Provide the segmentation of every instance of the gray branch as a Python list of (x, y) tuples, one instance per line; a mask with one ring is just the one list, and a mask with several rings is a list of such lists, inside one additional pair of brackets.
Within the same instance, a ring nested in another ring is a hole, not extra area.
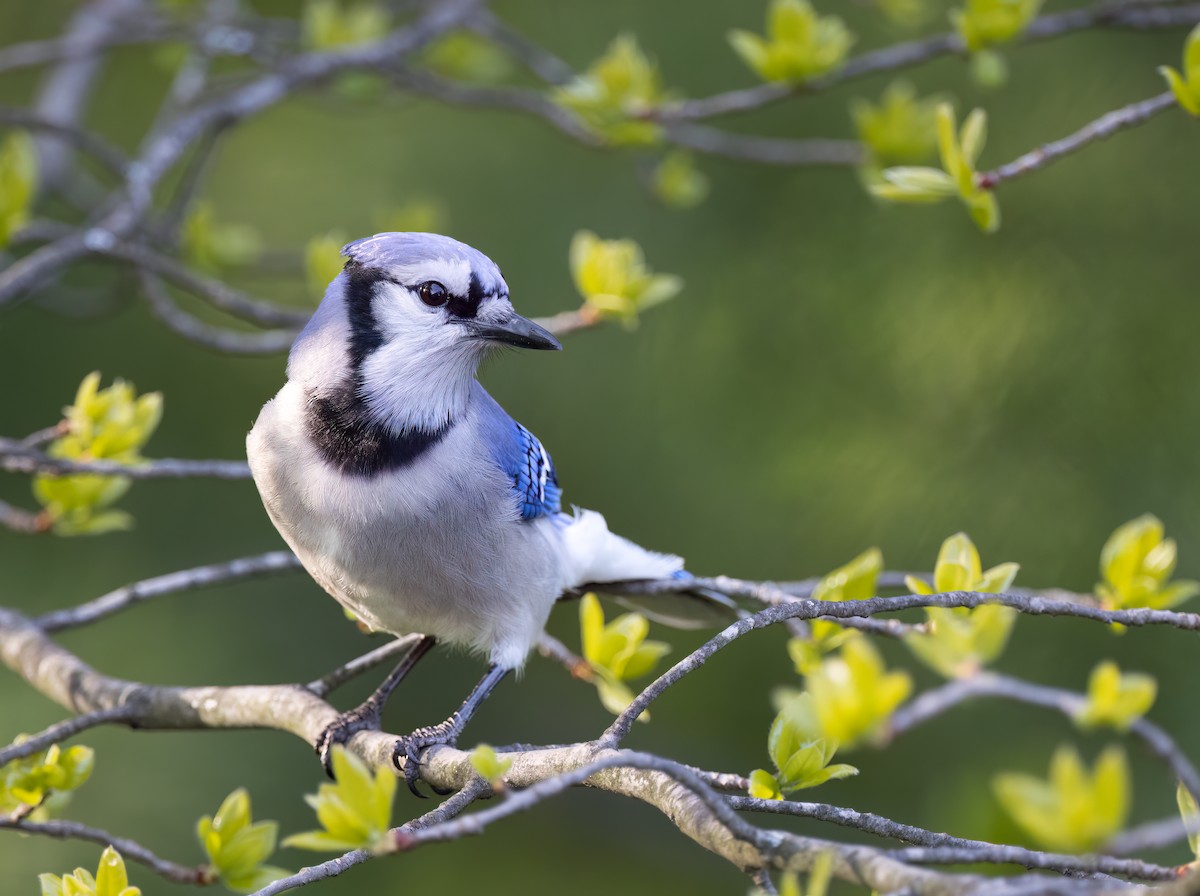
[(162, 858), (135, 841), (113, 835), (104, 830), (65, 820), (55, 820), (35, 822), (24, 819), (16, 820), (0, 815), (0, 829), (9, 829), (28, 834), (35, 834), (58, 839), (71, 839), (87, 841), (105, 846), (113, 846), (124, 858), (144, 865), (167, 880), (183, 884), (206, 885), (215, 882), (212, 873), (205, 867), (186, 866)]
[(1158, 114), (1175, 106), (1176, 101), (1172, 92), (1168, 90), (1151, 98), (1134, 103), (1105, 114), (1068, 136), (1028, 152), (1011, 162), (993, 170), (979, 173), (976, 177), (978, 185), (985, 189), (991, 189), (1004, 182), (1040, 169), (1063, 157), (1078, 151), (1091, 143), (1111, 136), (1122, 130), (1142, 124)]

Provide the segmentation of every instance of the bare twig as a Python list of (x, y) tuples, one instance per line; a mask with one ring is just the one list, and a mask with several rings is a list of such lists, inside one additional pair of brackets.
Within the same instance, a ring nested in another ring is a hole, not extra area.
[(325, 698), (334, 690), (352, 679), (409, 651), (423, 636), (419, 634), (410, 634), (391, 641), (336, 668), (320, 678), (304, 686), (318, 697)]
[(23, 448), (18, 442), (0, 437), (0, 470), (17, 473), (63, 475), (82, 473), (119, 476), (132, 479), (207, 477), (232, 480), (250, 478), (249, 468), (244, 461), (223, 460), (158, 459), (133, 466), (111, 461), (75, 461), (50, 457), (42, 452)]
[(120, 611), (134, 604), (153, 598), (247, 578), (301, 568), (298, 559), (289, 551), (276, 551), (178, 571), (136, 582), (113, 591), (73, 608), (48, 612), (35, 619), (35, 624), (47, 632), (56, 632), (85, 625)]
[(985, 189), (992, 189), (1004, 182), (1040, 169), (1061, 158), (1077, 151), (1095, 141), (1109, 137), (1121, 130), (1142, 124), (1159, 113), (1176, 105), (1175, 97), (1169, 90), (1150, 98), (1134, 103), (1105, 114), (1067, 137), (1044, 145), (1023, 155), (1011, 162), (993, 170), (979, 173), (976, 177), (978, 185)]
[(0, 110), (0, 124), (52, 135), (65, 141), (86, 153), (119, 178), (125, 177), (128, 159), (121, 150), (93, 132), (72, 124), (45, 118), (26, 109), (4, 106)]
[(892, 838), (924, 847), (957, 850), (956, 855), (971, 856), (960, 860), (964, 863), (995, 864), (1016, 864), (1028, 869), (1053, 871), (1065, 874), (1113, 874), (1142, 880), (1168, 880), (1177, 877), (1176, 868), (1104, 855), (1094, 856), (1061, 855), (983, 841), (961, 838), (897, 822), (885, 817), (822, 803), (781, 800), (770, 800), (740, 796), (727, 798), (734, 809), (811, 818), (863, 831), (881, 837)]
[(115, 836), (103, 830), (71, 821), (55, 820), (40, 822), (25, 820), (15, 821), (0, 814), (0, 829), (7, 829), (59, 839), (76, 839), (113, 847), (126, 859), (138, 862), (164, 878), (173, 882), (196, 885), (211, 885), (215, 880), (211, 872), (203, 867), (186, 866), (161, 858), (134, 840)]
[(0, 768), (9, 762), (32, 755), (90, 728), (105, 724), (119, 723), (128, 721), (131, 715), (130, 708), (123, 706), (115, 706), (76, 716), (50, 726), (37, 734), (19, 740), (0, 750)]
[(792, 139), (736, 134), (704, 126), (679, 123), (665, 127), (665, 136), (668, 141), (695, 151), (760, 164), (787, 166), (857, 166), (865, 160), (866, 154), (862, 144), (854, 140), (824, 139)]
[(53, 522), (49, 516), (43, 513), (35, 513), (15, 507), (0, 500), (0, 525), (12, 531), (24, 534), (41, 534), (49, 531), (52, 526)]
[(1045, 854), (1013, 846), (994, 845), (989, 848), (942, 846), (923, 846), (892, 850), (888, 855), (902, 862), (918, 864), (1016, 864), (1029, 868), (1059, 871), (1063, 873), (1090, 874), (1114, 874), (1138, 880), (1161, 881), (1176, 880), (1180, 875), (1180, 869), (1137, 860), (1100, 856), (1080, 856)]
[(543, 632), (538, 641), (537, 648), (539, 654), (563, 666), (573, 677), (586, 681), (590, 681), (595, 677), (590, 664), (586, 660), (569, 649), (561, 641), (547, 633)]
[(139, 268), (139, 279), (153, 314), (171, 330), (191, 342), (214, 351), (229, 354), (272, 354), (287, 351), (296, 338), (299, 329), (278, 329), (261, 332), (250, 332), (211, 325), (199, 320), (181, 309), (176, 305), (164, 283), (155, 275)]
[(515, 59), (544, 82), (554, 85), (564, 84), (572, 79), (575, 73), (567, 63), (540, 45), (524, 36), (486, 9), (481, 9), (468, 20), (467, 27), (503, 48)]

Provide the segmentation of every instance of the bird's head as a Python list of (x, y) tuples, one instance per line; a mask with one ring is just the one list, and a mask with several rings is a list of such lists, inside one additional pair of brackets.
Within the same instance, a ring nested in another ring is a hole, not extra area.
[(391, 232), (355, 241), (342, 248), (347, 260), (344, 270), (332, 281), (322, 303), (292, 349), (288, 376), (320, 391), (351, 382), (375, 415), (399, 428), (437, 428), (461, 410), (480, 362), (499, 346), (560, 350), (561, 344), (546, 329), (515, 313), (500, 269), (487, 256), (454, 239), (436, 234)]

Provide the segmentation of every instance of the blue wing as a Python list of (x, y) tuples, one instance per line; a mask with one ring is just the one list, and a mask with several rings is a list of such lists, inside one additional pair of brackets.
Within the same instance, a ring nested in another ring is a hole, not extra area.
[(546, 515), (557, 514), (561, 509), (561, 494), (552, 460), (538, 439), (522, 425), (514, 421), (523, 455), (511, 472), (514, 478), (514, 488), (518, 495), (522, 518), (527, 520)]
[(477, 394), (484, 424), (483, 431), (493, 458), (505, 474), (510, 477), (521, 518), (527, 520), (558, 514), (561, 510), (561, 492), (552, 460), (538, 439), (530, 431), (510, 417), (477, 383)]

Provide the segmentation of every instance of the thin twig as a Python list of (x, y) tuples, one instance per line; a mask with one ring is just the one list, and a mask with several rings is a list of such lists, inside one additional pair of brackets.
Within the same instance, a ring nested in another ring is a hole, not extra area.
[(668, 141), (695, 151), (760, 164), (787, 166), (858, 166), (866, 159), (865, 149), (859, 141), (821, 138), (793, 139), (736, 134), (705, 126), (679, 123), (665, 127), (664, 134)]
[(19, 128), (38, 133), (50, 134), (61, 138), (90, 156), (119, 178), (125, 178), (129, 158), (121, 150), (103, 138), (89, 130), (69, 124), (44, 118), (26, 109), (4, 106), (0, 106), (0, 124)]
[(540, 655), (549, 659), (564, 667), (573, 677), (585, 681), (593, 681), (594, 673), (590, 664), (582, 657), (576, 654), (558, 639), (545, 632), (540, 635), (537, 645), (537, 649)]
[(409, 651), (414, 644), (424, 637), (420, 634), (411, 634), (395, 639), (336, 668), (304, 686), (318, 697), (325, 698), (334, 690), (352, 679)]
[(909, 847), (890, 851), (886, 854), (904, 863), (921, 864), (1014, 864), (1033, 869), (1059, 871), (1063, 873), (1114, 874), (1134, 879), (1153, 881), (1176, 880), (1180, 875), (1180, 869), (1137, 860), (1100, 856), (1076, 856), (1041, 853), (1013, 846), (994, 845), (989, 849), (970, 847), (938, 846)]
[(1040, 169), (1063, 157), (1080, 150), (1092, 142), (1107, 138), (1124, 129), (1142, 124), (1159, 113), (1177, 105), (1172, 91), (1166, 91), (1151, 98), (1133, 103), (1103, 115), (1067, 137), (1044, 145), (1023, 155), (1011, 162), (993, 170), (977, 174), (976, 179), (979, 186), (984, 189), (992, 189), (1004, 182)]
[(139, 280), (153, 314), (171, 330), (189, 341), (201, 346), (218, 352), (237, 355), (254, 354), (274, 354), (287, 351), (295, 340), (299, 329), (278, 329), (259, 332), (250, 332), (211, 325), (199, 320), (178, 307), (173, 300), (166, 286), (159, 277), (139, 268)]
[(7, 829), (59, 839), (77, 839), (115, 848), (124, 859), (135, 861), (149, 868), (157, 874), (173, 882), (196, 885), (208, 885), (214, 883), (215, 878), (207, 868), (182, 865), (162, 858), (137, 842), (127, 838), (114, 836), (106, 831), (71, 821), (53, 820), (38, 822), (25, 820), (15, 821), (0, 814), (0, 829)]
[(244, 461), (225, 460), (158, 459), (133, 465), (110, 461), (77, 461), (51, 457), (42, 452), (21, 447), (20, 442), (0, 437), (0, 470), (15, 473), (61, 475), (69, 475), (82, 473), (118, 476), (131, 479), (149, 479), (205, 477), (234, 480), (250, 478), (249, 468)]
[(47, 514), (27, 511), (0, 500), (0, 525), (12, 531), (24, 534), (42, 534), (49, 531), (54, 523)]
[(132, 709), (127, 706), (114, 706), (79, 715), (50, 726), (38, 733), (24, 738), (0, 749), (0, 767), (14, 760), (25, 758), (63, 741), (81, 732), (100, 725), (126, 722), (132, 717)]
[(289, 551), (275, 551), (263, 554), (177, 571), (132, 583), (75, 607), (46, 613), (36, 618), (34, 623), (48, 633), (57, 632), (91, 623), (148, 599), (268, 574), (300, 568), (299, 560)]
[(962, 861), (971, 863), (1012, 864), (1035, 870), (1048, 870), (1066, 874), (1081, 873), (1113, 874), (1144, 880), (1168, 880), (1177, 877), (1176, 868), (1105, 855), (1083, 856), (1053, 854), (1019, 847), (957, 837), (894, 821), (882, 816), (827, 804), (797, 801), (760, 799), (742, 796), (728, 797), (731, 806), (739, 810), (811, 818), (924, 847), (951, 848), (973, 857)]
[(218, 309), (257, 325), (296, 328), (303, 326), (312, 314), (311, 309), (286, 308), (248, 296), (223, 282), (192, 270), (180, 261), (160, 253), (144, 245), (135, 243), (114, 242), (110, 245), (95, 250), (100, 254), (130, 262), (140, 269), (162, 276)]

